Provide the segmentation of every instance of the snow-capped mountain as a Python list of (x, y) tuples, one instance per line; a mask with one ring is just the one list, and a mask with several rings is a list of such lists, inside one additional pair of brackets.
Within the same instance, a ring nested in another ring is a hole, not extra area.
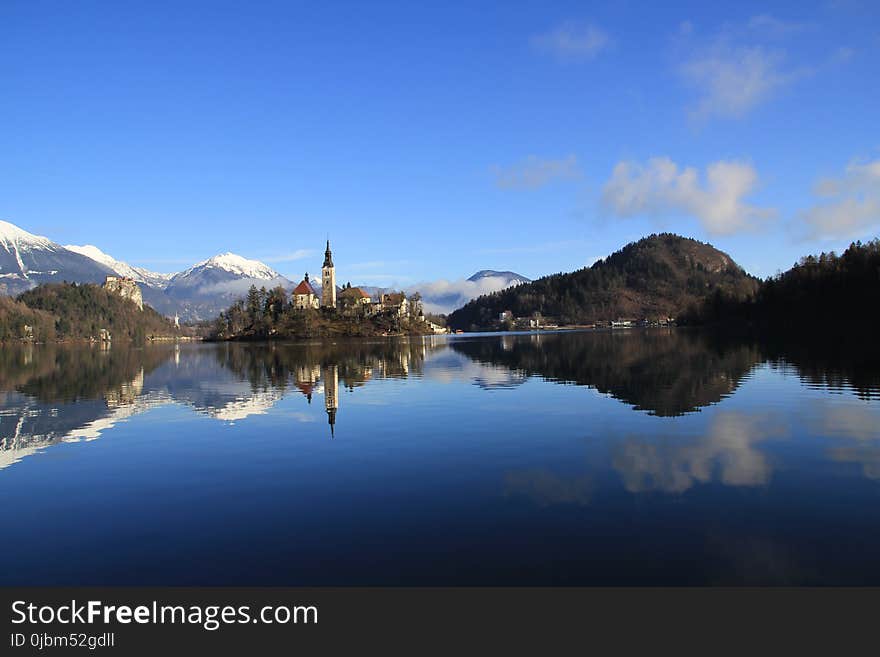
[(114, 273), (112, 269), (103, 264), (81, 254), (69, 250), (45, 237), (32, 234), (8, 222), (0, 221), (0, 293), (16, 294), (42, 283), (67, 281), (86, 282), (102, 282), (105, 276)]
[(480, 270), (467, 279), (468, 281), (475, 282), (488, 278), (499, 279), (503, 281), (505, 287), (531, 282), (531, 279), (511, 271)]
[(182, 320), (210, 319), (246, 293), (251, 285), (269, 288), (281, 285), (288, 289), (292, 288), (292, 283), (262, 262), (248, 259), (232, 253), (223, 253), (203, 261), (184, 271), (174, 274), (161, 274), (118, 260), (94, 245), (75, 245), (63, 246), (45, 237), (34, 235), (8, 222), (0, 221), (0, 294), (17, 294), (41, 283), (55, 282), (102, 283), (107, 275), (116, 275), (133, 279), (141, 288), (145, 303), (168, 316), (179, 314)]
[(172, 280), (179, 281), (191, 279), (209, 271), (218, 271), (240, 277), (270, 281), (280, 277), (280, 275), (265, 264), (256, 260), (251, 260), (232, 253), (227, 252), (198, 263), (185, 271), (173, 276)]
[(271, 288), (280, 285), (287, 289), (292, 287), (292, 282), (279, 274), (262, 262), (248, 259), (232, 253), (224, 253), (201, 262), (171, 278), (165, 292), (168, 297), (183, 304), (182, 316), (194, 319), (209, 319), (228, 307), (232, 302), (242, 297), (251, 286)]
[(64, 248), (87, 257), (110, 268), (120, 276), (130, 278), (142, 284), (161, 289), (167, 287), (174, 274), (165, 274), (155, 272), (120, 261), (107, 254), (94, 245), (66, 245)]

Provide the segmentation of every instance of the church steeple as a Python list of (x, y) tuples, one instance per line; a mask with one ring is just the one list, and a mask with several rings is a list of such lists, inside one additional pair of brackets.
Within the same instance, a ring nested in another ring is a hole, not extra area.
[(331, 433), (331, 438), (335, 438), (335, 425), (336, 409), (327, 409), (328, 419), (328, 423), (330, 427)]
[(322, 269), (322, 291), (321, 306), (327, 308), (336, 308), (336, 289), (335, 268), (333, 264), (329, 241), (328, 239), (325, 253), (325, 257)]

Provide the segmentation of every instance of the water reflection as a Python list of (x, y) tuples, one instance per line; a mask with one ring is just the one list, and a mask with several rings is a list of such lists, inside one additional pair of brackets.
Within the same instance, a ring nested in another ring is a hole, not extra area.
[(480, 363), (502, 366), (523, 376), (539, 376), (552, 381), (589, 386), (632, 405), (636, 409), (662, 416), (677, 416), (717, 402), (734, 392), (740, 383), (761, 359), (760, 353), (755, 345), (722, 341), (700, 333), (671, 330), (658, 330), (648, 332), (620, 331), (557, 335), (505, 336), (495, 340), (487, 339), (457, 340), (451, 343), (453, 349)]
[(758, 447), (766, 440), (786, 435), (788, 430), (781, 422), (765, 415), (750, 415), (733, 412), (720, 412), (713, 418), (707, 434), (698, 436), (630, 436), (617, 446), (613, 458), (613, 466), (620, 474), (628, 492), (660, 491), (670, 493), (682, 493), (698, 483), (707, 484), (715, 478), (723, 484), (730, 486), (760, 486), (769, 483), (772, 471), (767, 455)]
[(36, 346), (0, 349), (0, 494), (6, 502), (5, 544), (9, 563), (0, 584), (493, 584), (880, 583), (880, 407), (873, 352), (843, 353), (840, 345), (795, 346), (676, 330), (458, 336), (304, 344), (193, 344), (142, 349)]
[[(778, 344), (768, 345), (679, 330), (519, 334), (302, 344), (157, 346), (143, 349), (48, 346), (27, 346), (0, 349), (0, 469), (53, 443), (96, 439), (117, 424), (157, 406), (177, 404), (222, 422), (233, 423), (269, 413), (285, 396), (300, 396), (308, 405), (318, 395), (325, 409), (328, 438), (337, 435), (337, 420), (342, 414), (340, 389), (352, 392), (374, 382), (415, 378), (443, 384), (467, 383), (488, 391), (506, 391), (522, 386), (532, 378), (592, 388), (650, 415), (673, 418), (698, 411), (730, 397), (758, 366), (768, 361), (778, 372), (793, 368), (806, 384), (837, 391), (851, 387), (861, 399), (870, 400), (880, 389), (871, 358), (844, 356), (837, 344), (834, 358), (806, 360), (805, 351), (793, 349), (790, 363)], [(610, 458), (629, 491), (682, 492), (714, 478), (726, 485), (751, 486), (766, 484), (772, 469), (760, 447), (766, 440), (787, 433), (777, 420), (731, 411), (716, 414), (704, 434), (633, 434), (617, 442)], [(815, 422), (828, 435), (859, 442), (837, 446), (828, 453), (834, 460), (861, 464), (867, 476), (878, 476), (877, 409), (830, 407)], [(555, 482), (547, 471), (510, 475), (509, 487), (532, 490), (539, 496), (587, 500), (587, 483)]]

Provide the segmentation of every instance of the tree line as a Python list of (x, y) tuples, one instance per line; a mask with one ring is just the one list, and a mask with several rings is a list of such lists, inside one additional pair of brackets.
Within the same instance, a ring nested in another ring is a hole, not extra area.
[(238, 300), (218, 316), (209, 335), (209, 339), (222, 340), (234, 339), (257, 340), (275, 338), (292, 339), (352, 336), (361, 337), (395, 334), (423, 334), (431, 332), (420, 312), (420, 300), (417, 294), (407, 300), (415, 310), (409, 317), (401, 317), (389, 310), (375, 312), (356, 302), (355, 297), (341, 294), (339, 308), (297, 308), (291, 295), (281, 286), (270, 289), (258, 288), (252, 284), (244, 298)]
[(832, 329), (855, 330), (874, 330), (880, 315), (880, 240), (876, 239), (863, 243), (859, 241), (852, 243), (840, 256), (833, 251), (802, 257), (788, 270), (763, 280), (755, 293), (746, 298), (734, 298), (719, 291), (691, 310), (684, 319), (691, 324), (723, 324), (794, 330), (816, 329), (825, 332)]

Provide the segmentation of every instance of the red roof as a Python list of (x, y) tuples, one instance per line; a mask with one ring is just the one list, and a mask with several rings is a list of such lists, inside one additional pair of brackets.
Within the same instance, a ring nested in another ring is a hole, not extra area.
[(297, 285), (293, 292), (294, 295), (313, 295), (314, 292), (309, 283), (305, 280)]

